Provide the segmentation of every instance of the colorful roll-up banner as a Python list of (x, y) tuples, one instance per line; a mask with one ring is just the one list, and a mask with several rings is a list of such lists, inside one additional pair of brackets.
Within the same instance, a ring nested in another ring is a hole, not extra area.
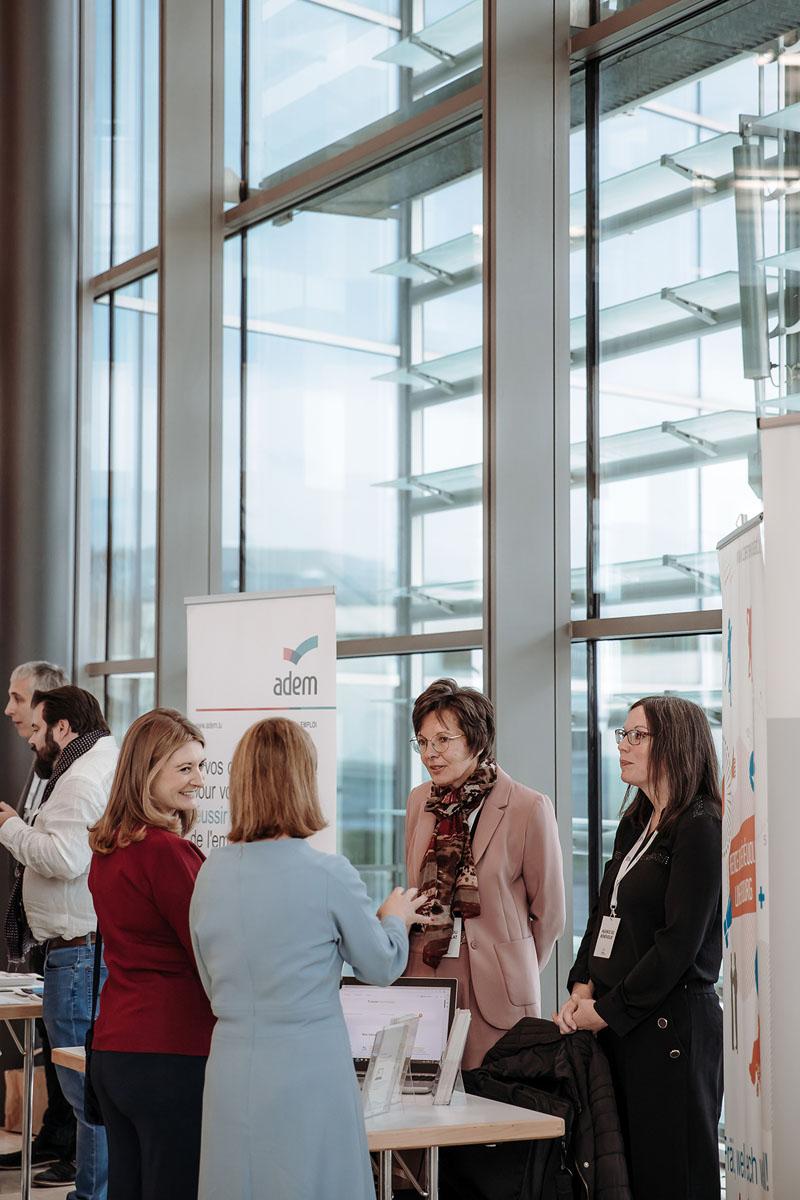
[(770, 1046), (770, 898), (768, 849), (765, 570), (761, 518), (742, 527), (719, 545), (722, 598), (723, 648), (722, 711), (723, 745), (723, 859), (722, 864), (725, 1087), (725, 1160), (728, 1200), (762, 1200), (772, 1192), (772, 1082)]
[(318, 849), (336, 850), (336, 649), (335, 596), (333, 588), (256, 594), (239, 594), (187, 599), (187, 715), (202, 730), (206, 740), (207, 774), (200, 798), (198, 819), (191, 836), (204, 854), (225, 843), (230, 824), (229, 801), (229, 769), (234, 748), (245, 730), (263, 718), (281, 716), (295, 721), (309, 732), (317, 750), (319, 794), (328, 827), (312, 839)]

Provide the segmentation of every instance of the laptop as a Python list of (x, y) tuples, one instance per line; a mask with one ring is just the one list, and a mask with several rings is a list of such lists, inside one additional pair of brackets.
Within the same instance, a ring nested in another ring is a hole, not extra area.
[(409, 1082), (404, 1090), (414, 1092), (428, 1092), (432, 1090), (456, 1010), (457, 983), (455, 979), (403, 977), (387, 988), (366, 984), (349, 975), (342, 978), (340, 997), (357, 1075), (361, 1081), (366, 1073), (376, 1033), (396, 1019), (414, 1014), (421, 1016), (412, 1053)]

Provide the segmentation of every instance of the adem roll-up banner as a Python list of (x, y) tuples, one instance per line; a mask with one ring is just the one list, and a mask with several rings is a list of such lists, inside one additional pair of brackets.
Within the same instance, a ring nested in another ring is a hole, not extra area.
[(295, 721), (308, 731), (317, 750), (319, 795), (328, 827), (312, 839), (318, 849), (336, 850), (336, 641), (334, 592), (333, 588), (254, 594), (237, 594), (187, 599), (187, 715), (202, 731), (206, 740), (207, 773), (199, 801), (197, 822), (190, 836), (205, 854), (224, 843), (230, 826), (229, 805), (229, 770), (234, 749), (245, 730), (263, 718), (282, 716)]
[(770, 929), (770, 879), (767, 771), (767, 629), (762, 525), (760, 517), (736, 530), (718, 546), (722, 595), (723, 655), (722, 702), (723, 752), (723, 796), (722, 883), (724, 1015), (725, 1149), (727, 1200), (763, 1200), (774, 1192), (772, 1150), (773, 1101), (772, 1096)]

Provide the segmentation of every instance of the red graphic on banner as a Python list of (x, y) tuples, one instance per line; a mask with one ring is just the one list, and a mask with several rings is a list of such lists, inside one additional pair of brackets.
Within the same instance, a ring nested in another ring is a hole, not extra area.
[(751, 816), (744, 821), (739, 831), (731, 841), (728, 864), (730, 897), (732, 906), (732, 919), (747, 913), (756, 913), (755, 816)]
[(760, 1094), (761, 1076), (761, 1053), (760, 1030), (760, 1016), (758, 1020), (757, 1036), (753, 1048), (751, 1061), (748, 1068), (751, 1082), (755, 1088), (757, 1096)]

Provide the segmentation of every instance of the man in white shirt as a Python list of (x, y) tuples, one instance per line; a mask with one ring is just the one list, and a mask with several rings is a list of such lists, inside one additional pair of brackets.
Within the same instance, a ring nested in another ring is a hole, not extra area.
[[(35, 1183), (54, 1186), (71, 1184), (75, 1178), (75, 1157), (76, 1123), (72, 1107), (63, 1095), (56, 1070), (51, 1061), (50, 1048), (43, 1022), (37, 1021), (37, 1030), (39, 1034), (47, 1089), (47, 1105), (40, 1131), (33, 1140), (32, 1159), (34, 1165), (47, 1167), (34, 1178)], [(11, 673), (8, 690), (8, 700), (4, 712), (13, 725), (18, 735), (27, 742), (32, 733), (32, 697), (35, 690), (48, 690), (67, 684), (67, 676), (61, 667), (47, 661), (31, 661), (19, 665)], [(36, 774), (32, 760), (30, 771), (15, 807), (18, 813), (29, 823), (33, 820), (48, 780)], [(0, 1170), (19, 1170), (22, 1161), (19, 1150), (0, 1155)], [(44, 956), (38, 949), (32, 953), (29, 965), (31, 970), (42, 971), (44, 964)], [(14, 861), (9, 855), (8, 861), (12, 878)]]
[[(51, 1046), (82, 1044), (89, 1026), (96, 919), (88, 886), (88, 874), (91, 858), (87, 832), (105, 810), (119, 752), (95, 697), (83, 689), (67, 686), (33, 694), (32, 732), (29, 741), (41, 770), (52, 769), (33, 824), (29, 826), (10, 805), (0, 803), (0, 841), (20, 864), (5, 923), (10, 961), (22, 961), (33, 945), (46, 943), (43, 1002), (43, 1017)], [(77, 1073), (58, 1066), (59, 1080), (77, 1118), (76, 1189), (67, 1200), (105, 1200), (107, 1183), (107, 1148), (104, 1128), (86, 1123), (83, 1107), (83, 1078)]]

